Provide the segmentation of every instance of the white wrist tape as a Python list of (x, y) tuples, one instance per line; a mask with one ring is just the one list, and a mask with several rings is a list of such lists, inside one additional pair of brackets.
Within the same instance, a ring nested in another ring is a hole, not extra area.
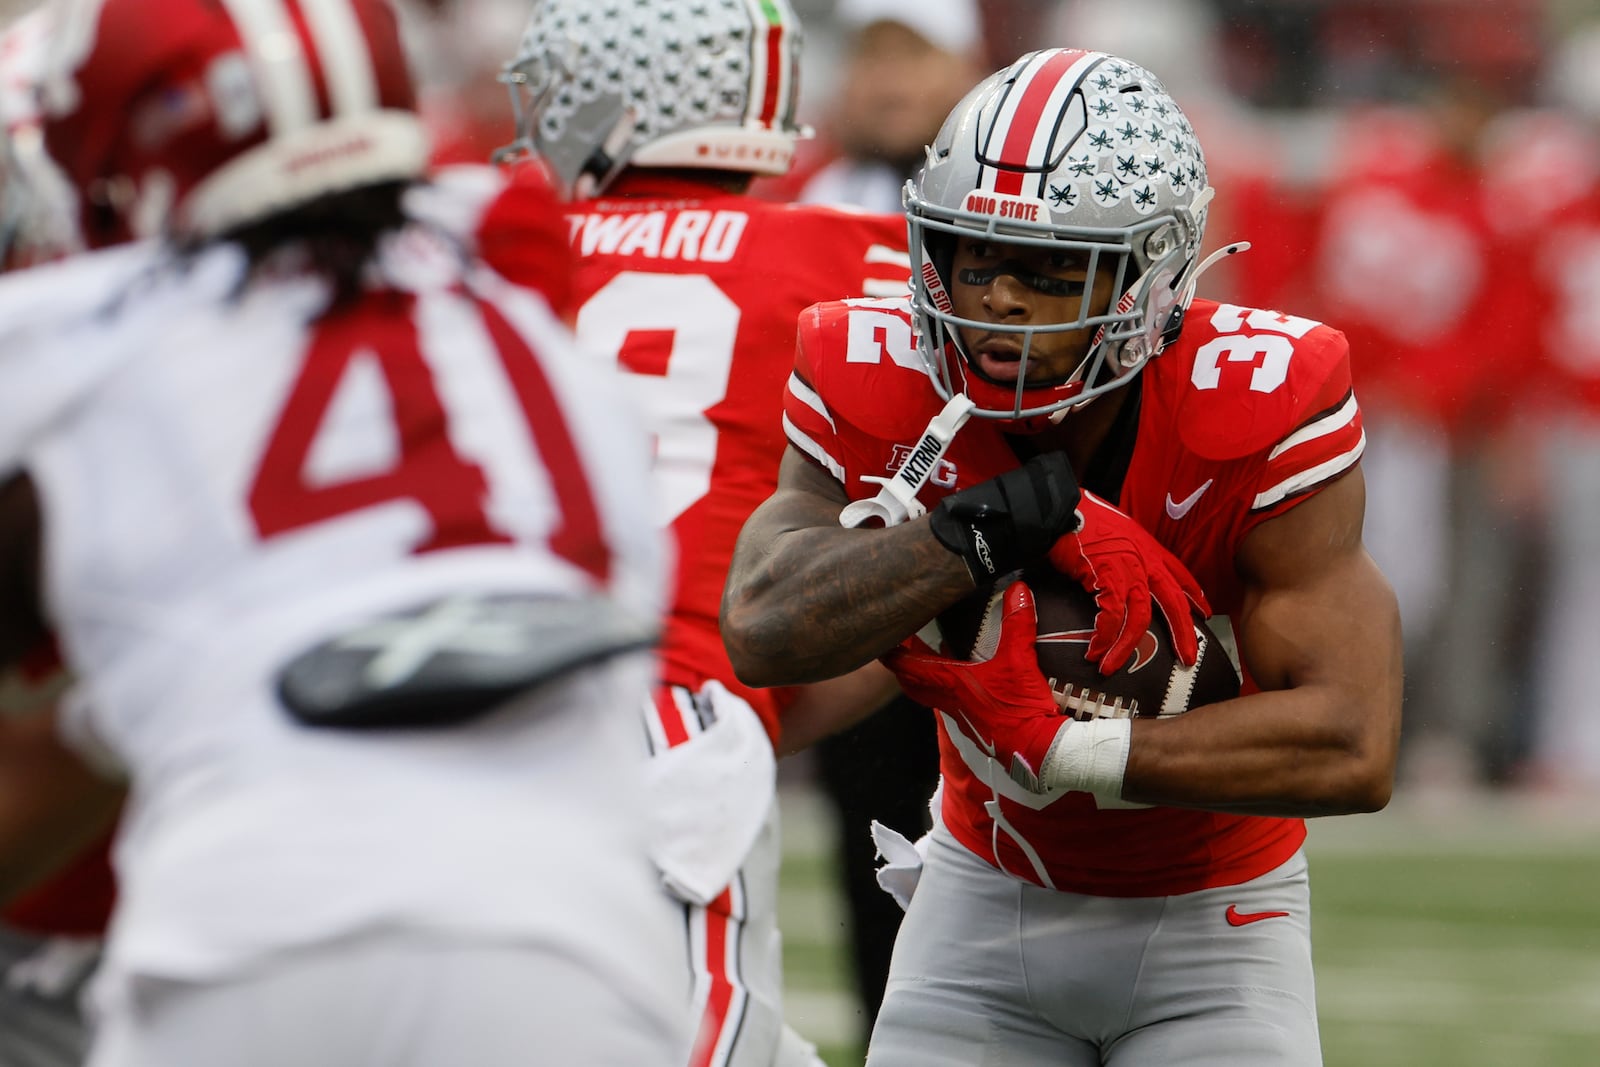
[(1046, 755), (1041, 770), (1041, 781), (1052, 789), (1087, 792), (1120, 799), (1131, 742), (1131, 719), (1096, 718), (1085, 722), (1069, 721), (1059, 730)]

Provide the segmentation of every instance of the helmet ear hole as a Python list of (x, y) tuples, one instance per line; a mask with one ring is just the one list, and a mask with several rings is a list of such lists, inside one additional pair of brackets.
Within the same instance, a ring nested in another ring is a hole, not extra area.
[(1158, 262), (1176, 250), (1181, 240), (1176, 227), (1170, 224), (1150, 234), (1145, 238), (1143, 252), (1146, 263)]

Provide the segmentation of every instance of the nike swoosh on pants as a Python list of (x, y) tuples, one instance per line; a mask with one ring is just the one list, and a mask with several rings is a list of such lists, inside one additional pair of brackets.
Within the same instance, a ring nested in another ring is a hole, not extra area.
[(1225, 918), (1230, 926), (1238, 927), (1267, 919), (1281, 917), (1287, 917), (1290, 913), (1286, 911), (1268, 911), (1249, 913), (1240, 913), (1235, 905), (1230, 904), (1225, 913)]

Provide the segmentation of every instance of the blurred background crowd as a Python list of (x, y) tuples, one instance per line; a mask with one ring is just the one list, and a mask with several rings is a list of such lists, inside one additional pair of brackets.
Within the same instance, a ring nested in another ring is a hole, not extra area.
[[(1099, 47), (1142, 62), (1165, 80), (1197, 125), (1218, 192), (1209, 229), (1214, 244), (1243, 239), (1254, 246), (1207, 277), (1207, 295), (1326, 320), (1350, 335), (1368, 428), (1369, 543), (1400, 592), (1410, 660), (1403, 785), (1425, 790), (1489, 785), (1538, 791), (1600, 792), (1600, 702), (1590, 683), (1589, 659), (1600, 646), (1600, 6), (1589, 0), (793, 0), (807, 28), (801, 112), (817, 130), (792, 174), (759, 190), (771, 199), (804, 198), (898, 211), (899, 189), (943, 115), (978, 76), (1037, 46)], [(509, 105), (494, 76), (515, 45), (527, 0), (411, 1), (411, 27), (442, 159), (481, 160), (509, 138)]]

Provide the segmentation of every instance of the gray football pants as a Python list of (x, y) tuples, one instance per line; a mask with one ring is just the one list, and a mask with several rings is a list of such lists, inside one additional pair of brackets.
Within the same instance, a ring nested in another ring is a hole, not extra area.
[(886, 996), (871, 1038), (867, 1067), (1319, 1067), (1321, 1060), (1311, 960), (1307, 869), (1303, 852), (1261, 878), (1236, 886), (1157, 898), (1103, 898), (1047, 890), (1002, 874), (961, 846), (942, 827), (936, 830), (924, 870), (896, 942)]

